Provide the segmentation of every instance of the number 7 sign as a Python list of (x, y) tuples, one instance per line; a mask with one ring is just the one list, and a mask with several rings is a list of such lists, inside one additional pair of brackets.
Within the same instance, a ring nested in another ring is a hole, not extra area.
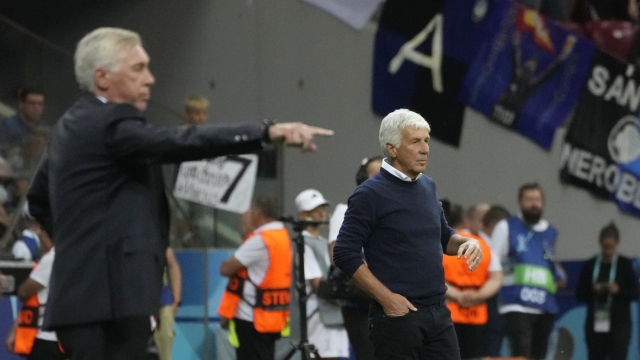
[(181, 164), (174, 190), (174, 195), (179, 198), (224, 210), (239, 213), (245, 212), (250, 206), (256, 179), (258, 156), (254, 154), (248, 155), (236, 155), (220, 157), (210, 160), (187, 162)]

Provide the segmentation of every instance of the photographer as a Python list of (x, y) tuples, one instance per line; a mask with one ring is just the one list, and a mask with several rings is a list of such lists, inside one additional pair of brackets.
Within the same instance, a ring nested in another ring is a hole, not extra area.
[(600, 230), (599, 241), (601, 249), (601, 253), (586, 261), (581, 272), (580, 281), (576, 290), (577, 299), (587, 302), (587, 315), (585, 325), (586, 342), (588, 346), (589, 360), (603, 359), (626, 359), (632, 330), (630, 303), (639, 297), (638, 281), (631, 259), (617, 254), (616, 250), (620, 239), (619, 230), (613, 222)]
[[(320, 225), (310, 225), (303, 232), (305, 247), (304, 262), (305, 278), (307, 285), (306, 291), (309, 295), (307, 302), (308, 337), (310, 343), (316, 347), (322, 359), (333, 359), (349, 356), (349, 343), (340, 306), (336, 305), (334, 301), (323, 295), (323, 285), (327, 285), (330, 269), (329, 246), (327, 239), (320, 235)], [(327, 220), (326, 208), (328, 203), (319, 191), (310, 189), (300, 193), (294, 200), (301, 219), (323, 221)]]

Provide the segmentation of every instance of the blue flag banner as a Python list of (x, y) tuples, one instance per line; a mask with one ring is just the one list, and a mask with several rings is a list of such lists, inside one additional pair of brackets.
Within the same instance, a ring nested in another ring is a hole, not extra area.
[(575, 114), (566, 136), (562, 151), (560, 177), (562, 181), (585, 189), (598, 197), (616, 202), (620, 209), (630, 214), (640, 217), (640, 122), (638, 115), (640, 104), (640, 74), (634, 66), (622, 62), (603, 52), (598, 50), (593, 57), (589, 75), (575, 110)]
[(458, 99), (458, 94), (469, 64), (479, 43), (475, 38), (478, 29), (485, 21), (494, 0), (429, 0), (386, 1), (383, 9), (375, 41), (372, 103), (373, 111), (382, 117), (399, 108), (407, 108), (422, 114), (431, 124), (433, 138), (458, 147), (461, 134), (464, 105)]
[(536, 12), (511, 1), (498, 1), (490, 12), (482, 35), (485, 39), (470, 66), (460, 92), (460, 100), (481, 112), (494, 121), (514, 130), (531, 139), (545, 149), (549, 149), (552, 143), (555, 131), (569, 115), (578, 98), (589, 70), (594, 48), (593, 43), (560, 27)]

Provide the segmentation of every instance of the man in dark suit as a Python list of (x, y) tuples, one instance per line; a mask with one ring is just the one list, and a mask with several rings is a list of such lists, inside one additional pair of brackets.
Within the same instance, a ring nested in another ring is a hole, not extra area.
[(226, 125), (211, 124), (187, 127), (155, 127), (147, 124), (142, 112), (146, 109), (154, 79), (149, 69), (149, 58), (142, 46), (138, 34), (124, 29), (100, 28), (85, 36), (78, 44), (75, 55), (75, 74), (81, 88), (90, 92), (77, 100), (60, 119), (51, 134), (47, 160), (41, 165), (28, 196), (31, 213), (54, 235), (58, 252), (53, 267), (44, 328), (57, 330), (63, 349), (73, 359), (142, 359), (151, 329), (149, 316), (158, 312), (168, 237), (169, 215), (159, 163), (185, 161), (260, 150), (268, 143), (275, 141), (309, 150), (315, 150), (313, 139), (315, 135), (332, 135), (332, 131), (296, 123), (271, 124), (249, 123)]

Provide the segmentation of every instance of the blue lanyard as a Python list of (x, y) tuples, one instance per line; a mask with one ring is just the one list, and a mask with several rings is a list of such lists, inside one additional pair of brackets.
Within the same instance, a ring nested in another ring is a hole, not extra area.
[[(614, 282), (616, 273), (618, 256), (617, 255), (617, 254), (613, 256), (610, 269), (608, 283), (610, 284)], [(593, 283), (596, 283), (599, 276), (601, 266), (602, 258), (601, 254), (597, 254), (596, 260), (593, 273), (593, 277), (592, 279)]]
[(524, 252), (527, 250), (527, 246), (529, 242), (534, 234), (534, 231), (530, 230), (529, 231), (526, 237), (523, 242), (520, 242), (518, 243), (516, 251), (519, 253)]

